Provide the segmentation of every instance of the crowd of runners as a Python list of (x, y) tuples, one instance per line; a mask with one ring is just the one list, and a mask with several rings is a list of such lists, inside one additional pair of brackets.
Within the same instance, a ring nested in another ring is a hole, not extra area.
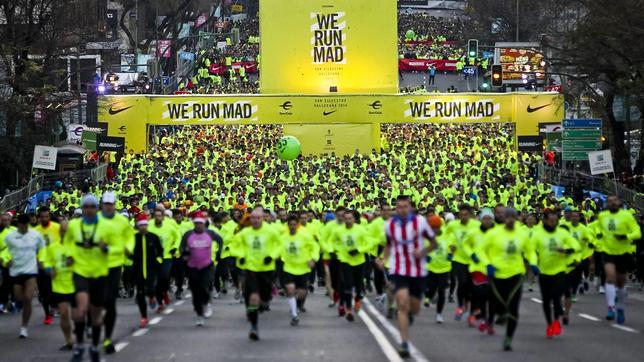
[(69, 350), (73, 361), (83, 360), (88, 338), (90, 360), (99, 361), (101, 350), (109, 354), (115, 351), (112, 335), (118, 318), (117, 298), (134, 298), (140, 312), (140, 328), (146, 328), (151, 313), (162, 313), (173, 299), (182, 299), (189, 288), (198, 327), (213, 317), (212, 299), (230, 289), (244, 306), (251, 340), (260, 340), (259, 318), (281, 292), (289, 306), (288, 323), (298, 326), (311, 286), (323, 286), (330, 306), (349, 322), (354, 322), (363, 300), (370, 293), (384, 304), (387, 317), (397, 320), (402, 341), (398, 353), (409, 357), (409, 328), (423, 305), (436, 305), (436, 323), (444, 323), (446, 301), (456, 295), (454, 318), (492, 336), (498, 323), (506, 324), (503, 349), (510, 351), (519, 316), (522, 289), (538, 286), (543, 302), (545, 337), (558, 337), (568, 322), (573, 301), (589, 287), (590, 278), (595, 278), (606, 298), (606, 318), (624, 324), (627, 274), (642, 267), (634, 256), (641, 233), (641, 218), (613, 195), (605, 201), (558, 196), (534, 178), (540, 156), (514, 151), (510, 125), (382, 125), (382, 151), (369, 154), (302, 156), (291, 163), (275, 158), (273, 149), (283, 130), (277, 126), (187, 127), (161, 130), (148, 154), (126, 154), (114, 167), (119, 175), (109, 182), (55, 190), (52, 199), (33, 214), (6, 212), (0, 218), (1, 310), (18, 309), (22, 315), (18, 336), (28, 339), (33, 301), (37, 297), (43, 309), (45, 325), (60, 321), (63, 350)]

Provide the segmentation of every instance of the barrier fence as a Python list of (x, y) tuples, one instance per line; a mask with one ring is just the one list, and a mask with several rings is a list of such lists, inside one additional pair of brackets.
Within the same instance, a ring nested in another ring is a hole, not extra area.
[(70, 183), (78, 187), (86, 180), (92, 180), (98, 182), (104, 180), (107, 175), (107, 170), (108, 164), (104, 163), (94, 168), (55, 173), (51, 173), (40, 175), (31, 179), (29, 183), (25, 186), (4, 196), (0, 201), (0, 211), (4, 212), (13, 208), (20, 207), (32, 196), (45, 189), (54, 189), (56, 181), (62, 181), (65, 183)]
[(571, 195), (582, 190), (586, 190), (593, 191), (608, 195), (618, 195), (629, 207), (633, 207), (639, 211), (644, 211), (644, 194), (638, 192), (625, 186), (621, 183), (609, 178), (601, 176), (594, 176), (582, 171), (562, 169), (544, 166), (542, 165), (539, 172), (541, 180), (550, 184), (566, 187)]

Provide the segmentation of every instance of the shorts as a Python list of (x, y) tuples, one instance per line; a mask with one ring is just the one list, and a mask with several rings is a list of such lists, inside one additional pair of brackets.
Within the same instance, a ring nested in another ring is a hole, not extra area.
[(75, 303), (75, 296), (73, 293), (69, 294), (62, 294), (53, 292), (52, 295), (52, 304), (54, 305), (58, 305), (61, 303), (69, 303), (70, 305), (74, 305)]
[(27, 281), (31, 279), (35, 279), (37, 278), (37, 274), (21, 274), (10, 278), (12, 279), (11, 280), (11, 281), (14, 286), (17, 285), (24, 287)]
[(77, 293), (85, 292), (89, 294), (89, 300), (91, 305), (101, 307), (104, 305), (106, 293), (107, 285), (107, 277), (89, 278), (84, 277), (74, 273), (73, 276), (73, 280), (76, 292)]
[(260, 295), (260, 299), (264, 302), (271, 301), (274, 271), (256, 272), (245, 270), (244, 273), (243, 289), (245, 297), (248, 298), (252, 294), (257, 293)]
[(625, 274), (634, 270), (635, 268), (635, 263), (633, 254), (627, 254), (615, 255), (604, 254), (604, 264), (610, 263), (614, 264), (617, 272), (621, 274)]
[(286, 285), (291, 284), (295, 284), (296, 289), (307, 289), (308, 287), (308, 282), (309, 274), (298, 275), (294, 275), (287, 272), (282, 273), (283, 283)]
[(411, 296), (417, 299), (422, 299), (423, 292), (425, 287), (425, 277), (412, 277), (397, 275), (390, 275), (390, 281), (393, 281), (395, 288), (395, 292), (401, 289), (408, 289)]

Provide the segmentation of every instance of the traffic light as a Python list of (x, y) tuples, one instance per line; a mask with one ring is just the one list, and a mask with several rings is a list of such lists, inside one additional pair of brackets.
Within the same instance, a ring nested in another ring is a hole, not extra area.
[(496, 87), (499, 87), (503, 85), (503, 81), (502, 76), (503, 73), (502, 66), (498, 64), (494, 65), (492, 65), (492, 85)]
[(477, 57), (478, 53), (478, 40), (474, 39), (470, 39), (469, 41), (468, 39), (468, 57), (473, 58)]

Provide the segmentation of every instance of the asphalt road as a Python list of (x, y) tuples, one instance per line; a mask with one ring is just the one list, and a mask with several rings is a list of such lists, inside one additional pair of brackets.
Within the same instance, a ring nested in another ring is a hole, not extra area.
[[(154, 315), (149, 329), (138, 330), (138, 312), (132, 300), (119, 300), (119, 316), (114, 337), (118, 353), (104, 358), (109, 361), (361, 361), (369, 362), (400, 361), (395, 351), (397, 334), (391, 321), (384, 318), (374, 297), (370, 296), (356, 322), (350, 323), (336, 315), (336, 310), (329, 308), (320, 288), (307, 301), (308, 312), (302, 315), (300, 326), (291, 327), (286, 300), (277, 296), (271, 305), (272, 311), (260, 315), (260, 342), (252, 342), (247, 339), (248, 324), (245, 320), (244, 308), (229, 294), (213, 301), (214, 314), (204, 327), (196, 327), (190, 298), (173, 303), (167, 314)], [(522, 361), (582, 361), (604, 360), (614, 362), (640, 360), (644, 352), (644, 295), (632, 288), (627, 305), (627, 326), (619, 328), (603, 320), (605, 310), (603, 297), (595, 292), (581, 296), (574, 306), (571, 324), (561, 337), (551, 340), (545, 339), (545, 323), (542, 315), (539, 292), (525, 292), (521, 303), (520, 322), (514, 341), (514, 352), (501, 352), (503, 327), (497, 327), (497, 336), (487, 336), (467, 327), (465, 321), (457, 322), (453, 320), (454, 304), (447, 304), (444, 313), (447, 322), (439, 326), (434, 322), (435, 308), (424, 308), (412, 329), (413, 361)], [(62, 343), (62, 335), (57, 325), (48, 326), (42, 325), (42, 310), (36, 306), (28, 340), (17, 339), (19, 323), (19, 315), (0, 315), (0, 361), (67, 361), (71, 353), (56, 351)]]

